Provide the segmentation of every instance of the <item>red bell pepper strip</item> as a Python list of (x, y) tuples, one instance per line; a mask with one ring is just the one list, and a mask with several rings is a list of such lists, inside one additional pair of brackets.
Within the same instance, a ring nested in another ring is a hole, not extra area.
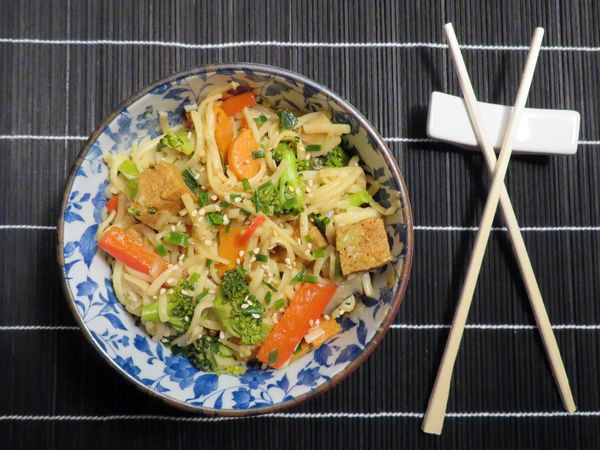
[(118, 208), (118, 195), (114, 195), (107, 201), (106, 206), (107, 211), (110, 215), (110, 213), (117, 210)]
[(241, 94), (228, 98), (222, 102), (221, 107), (226, 114), (230, 116), (242, 111), (246, 107), (256, 104), (256, 98), (253, 92), (246, 92)]
[(311, 321), (316, 321), (321, 315), (337, 289), (336, 285), (331, 283), (321, 284), (303, 283), (278, 322), (274, 327), (261, 346), (257, 355), (258, 360), (275, 368), (279, 368), (292, 356), (294, 351), (311, 326)]
[(240, 239), (244, 247), (247, 246), (248, 242), (257, 229), (266, 221), (265, 216), (261, 214), (257, 216), (247, 229)]

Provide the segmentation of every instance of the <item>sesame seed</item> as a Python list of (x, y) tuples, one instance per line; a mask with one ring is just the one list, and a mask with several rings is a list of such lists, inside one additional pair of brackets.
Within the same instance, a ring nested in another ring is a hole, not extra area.
[(199, 213), (202, 217), (203, 216), (207, 213), (206, 212), (205, 208), (201, 208), (199, 211)]
[(224, 339), (225, 337), (225, 333), (222, 331), (220, 331), (219, 334), (220, 339)]
[(250, 259), (251, 264), (252, 263), (256, 261), (256, 259), (253, 255)]
[(291, 265), (291, 260), (289, 257), (284, 260), (286, 264), (287, 265)]
[(184, 319), (186, 322), (189, 322), (190, 320), (189, 316), (185, 316)]
[(307, 243), (307, 247), (308, 249), (312, 249), (312, 244), (311, 243)]
[(259, 248), (257, 247), (253, 249), (253, 253), (255, 254), (259, 254), (260, 252)]
[(253, 318), (258, 319), (260, 318), (260, 315), (256, 313), (253, 313), (252, 316)]
[(278, 323), (278, 317), (277, 313), (274, 313), (272, 317), (273, 322), (276, 324)]
[(310, 156), (308, 153), (305, 157), (306, 160), (310, 160)]
[(167, 284), (172, 285), (175, 283), (175, 279), (174, 278), (170, 278), (166, 280)]
[(176, 225), (178, 227), (182, 225), (182, 222), (180, 221), (178, 221)]
[(243, 257), (245, 253), (244, 250), (240, 250), (238, 254), (240, 256), (238, 257)]
[(327, 321), (330, 320), (330, 316), (328, 315), (324, 315), (324, 319)]
[(176, 231), (176, 227), (172, 225), (171, 227), (171, 231), (174, 231), (172, 232)]
[(252, 304), (253, 306), (253, 302), (248, 298), (246, 301), (247, 304), (251, 306)]
[(212, 194), (214, 195), (211, 196), (211, 200), (214, 201), (216, 201), (218, 199), (217, 195)]
[(315, 322), (315, 326), (318, 326), (320, 324), (320, 320), (318, 318)]
[(209, 246), (213, 243), (212, 242), (210, 239), (206, 239), (204, 242), (204, 244), (207, 246)]
[(225, 214), (223, 217), (223, 222), (225, 225), (229, 224), (230, 221), (227, 215)]
[(315, 182), (311, 179), (310, 181), (309, 179), (307, 183), (309, 187), (313, 187), (314, 183)]
[(165, 288), (161, 288), (159, 292), (160, 292), (161, 296), (162, 295), (166, 294), (166, 290)]
[(194, 179), (197, 180), (200, 178), (199, 174), (197, 173), (194, 174)]
[(181, 254), (178, 258), (179, 261), (181, 261), (185, 258), (185, 254)]
[(221, 211), (221, 207), (218, 205), (216, 205), (215, 208), (216, 211), (219, 212)]
[(234, 201), (236, 203), (240, 203), (242, 202), (242, 198), (240, 197), (236, 197)]
[(241, 304), (241, 308), (243, 309), (247, 309), (250, 305), (246, 303), (242, 303), (244, 304)]
[(236, 258), (236, 264), (238, 264), (239, 265), (241, 261), (240, 258)]
[(196, 217), (198, 213), (197, 214), (197, 210), (193, 210), (191, 213), (192, 218), (193, 217)]

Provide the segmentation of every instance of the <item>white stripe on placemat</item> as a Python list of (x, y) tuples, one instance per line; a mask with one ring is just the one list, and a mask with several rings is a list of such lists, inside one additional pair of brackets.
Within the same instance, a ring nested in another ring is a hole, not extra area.
[(56, 226), (33, 225), (28, 225), (8, 224), (6, 225), (0, 225), (0, 230), (56, 230)]
[[(108, 39), (86, 40), (60, 39), (12, 38), (0, 38), (0, 43), (17, 44), (69, 45), (78, 45), (95, 46), (99, 45), (168, 47), (203, 50), (222, 49), (241, 47), (283, 47), (298, 48), (302, 47), (311, 48), (421, 48), (444, 49), (448, 48), (445, 43), (429, 42), (305, 42), (283, 41), (246, 41), (215, 43), (188, 43), (176, 41), (136, 40), (112, 40)], [(499, 45), (477, 44), (463, 44), (459, 47), (464, 50), (518, 51), (529, 51), (529, 45)], [(596, 46), (542, 46), (541, 51), (562, 52), (600, 52), (600, 47)]]
[(0, 331), (68, 331), (79, 330), (79, 327), (75, 326), (51, 325), (7, 325), (3, 326), (0, 326)]
[[(96, 421), (100, 422), (113, 421), (127, 421), (146, 420), (180, 422), (215, 422), (243, 420), (283, 419), (292, 420), (327, 419), (375, 419), (398, 418), (410, 418), (419, 419), (423, 417), (423, 413), (413, 412), (390, 411), (390, 412), (361, 413), (347, 412), (299, 413), (276, 413), (244, 418), (222, 417), (189, 416), (141, 415), (127, 415), (123, 414), (115, 415), (0, 415), (0, 421)], [(564, 411), (525, 411), (523, 412), (450, 412), (445, 415), (450, 419), (463, 419), (482, 418), (501, 419), (524, 418), (551, 418), (574, 417), (600, 417), (600, 411), (578, 411), (571, 413)]]

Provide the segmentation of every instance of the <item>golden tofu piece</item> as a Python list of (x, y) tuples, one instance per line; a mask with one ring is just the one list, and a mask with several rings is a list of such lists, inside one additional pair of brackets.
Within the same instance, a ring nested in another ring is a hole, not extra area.
[(309, 229), (308, 236), (310, 238), (313, 249), (321, 249), (327, 247), (328, 243), (321, 233), (319, 229), (315, 226), (311, 226)]
[(178, 168), (174, 164), (168, 163), (159, 163), (154, 166), (147, 169), (140, 174), (138, 178), (138, 190), (133, 208), (141, 213), (136, 217), (142, 222), (153, 228), (161, 215), (166, 211), (174, 215), (178, 213), (184, 206), (181, 196), (185, 193), (190, 194), (194, 199), (195, 196), (185, 183)]
[(342, 272), (345, 276), (355, 272), (366, 271), (384, 265), (392, 260), (386, 232), (382, 218), (374, 218), (372, 219), (367, 219), (357, 223), (337, 227), (336, 232), (336, 247), (340, 255), (340, 260)]

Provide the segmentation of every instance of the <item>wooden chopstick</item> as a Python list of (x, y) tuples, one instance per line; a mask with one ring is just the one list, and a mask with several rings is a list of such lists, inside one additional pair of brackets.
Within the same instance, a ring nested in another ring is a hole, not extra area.
[[(565, 367), (559, 350), (533, 269), (510, 198), (505, 186), (503, 184), (500, 195), (500, 203), (509, 234), (534, 315), (554, 377), (558, 387), (564, 407), (569, 412), (574, 412), (576, 408)], [(476, 95), (471, 84), (452, 24), (446, 24), (445, 29), (446, 36), (456, 69), (468, 112), (476, 135), (482, 149), (489, 170), (492, 175), (496, 164), (496, 155), (485, 134), (483, 126), (479, 118)]]
[[(543, 28), (536, 28), (531, 43), (530, 48), (513, 109), (506, 129), (500, 154), (494, 170), (494, 174), (482, 216), (479, 229), (469, 263), (467, 272), (450, 332), (422, 426), (422, 430), (427, 433), (440, 434), (442, 429), (448, 398), (452, 373), (474, 292), (478, 276), (489, 237), (493, 220), (495, 215), (512, 151), (512, 144), (513, 136), (518, 125), (526, 102), (538, 57), (544, 32)], [(464, 65), (456, 67), (459, 78), (467, 79), (468, 74)], [(453, 31), (451, 26), (446, 25), (445, 29), (446, 33)], [(476, 103), (473, 109), (478, 109)]]

